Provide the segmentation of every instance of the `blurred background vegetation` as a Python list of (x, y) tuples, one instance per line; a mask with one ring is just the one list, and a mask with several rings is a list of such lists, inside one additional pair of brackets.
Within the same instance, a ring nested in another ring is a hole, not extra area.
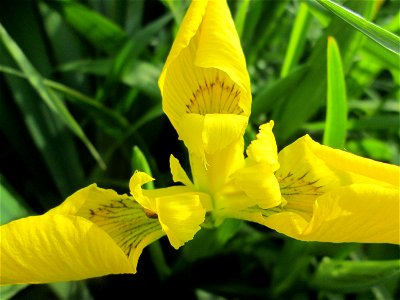
[[(0, 154), (1, 224), (29, 215), (40, 214), (57, 205), (73, 192), (93, 182), (104, 188), (112, 188), (121, 193), (128, 193), (128, 181), (135, 168), (140, 168), (140, 153), (145, 154), (158, 188), (172, 184), (168, 161), (170, 153), (182, 159), (188, 154), (162, 110), (157, 80), (189, 1), (99, 0), (65, 1), (44, 0), (36, 1), (20, 1), (2, 0), (0, 12), (1, 31), (0, 56)], [(260, 123), (273, 119), (279, 149), (308, 132), (317, 141), (330, 143), (326, 135), (343, 136), (339, 147), (362, 156), (399, 165), (399, 107), (400, 91), (399, 56), (378, 33), (372, 33), (379, 43), (361, 33), (363, 28), (356, 28), (315, 1), (272, 0), (228, 1), (241, 39), (252, 83), (253, 109), (245, 140), (252, 140)], [(83, 281), (40, 285), (1, 287), (0, 299), (104, 299), (112, 298), (155, 299), (162, 297), (185, 299), (399, 299), (399, 247), (394, 245), (309, 243), (296, 241), (263, 227), (229, 220), (216, 230), (203, 230), (181, 250), (175, 252), (164, 237), (157, 246), (163, 251), (144, 251), (136, 275), (117, 275)], [(399, 1), (395, 0), (336, 1), (383, 28), (398, 35), (400, 31)], [(341, 106), (333, 112), (333, 118), (327, 118), (327, 99), (343, 99)], [(328, 35), (336, 41), (340, 56), (327, 55)], [(328, 81), (327, 64), (337, 77)], [(395, 46), (398, 40), (388, 37)]]

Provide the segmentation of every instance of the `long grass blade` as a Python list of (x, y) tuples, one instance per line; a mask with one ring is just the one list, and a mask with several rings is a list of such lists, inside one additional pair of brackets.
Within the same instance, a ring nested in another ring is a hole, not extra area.
[(307, 6), (303, 1), (299, 7), (299, 8), (292, 30), (284, 61), (280, 74), (281, 78), (286, 77), (289, 73), (296, 65), (299, 59), (305, 44), (307, 35), (307, 31), (311, 20), (311, 15)]
[[(78, 91), (71, 88), (58, 82), (54, 81), (44, 78), (43, 81), (44, 85), (58, 92), (62, 93), (65, 97), (65, 99), (87, 110), (91, 114), (95, 114), (100, 120), (105, 122), (111, 126), (119, 128), (123, 128), (129, 125), (128, 121), (121, 115), (103, 105), (92, 98), (88, 96), (83, 94)], [(9, 67), (0, 65), (0, 72), (16, 76), (21, 78), (28, 79), (26, 75), (19, 71)]]
[(235, 26), (239, 36), (240, 37), (242, 36), (244, 25), (246, 21), (247, 12), (250, 1), (251, 0), (242, 0), (244, 1), (239, 1), (237, 4), (237, 8), (234, 20), (235, 22)]
[(20, 48), (8, 34), (4, 27), (0, 23), (0, 38), (5, 47), (26, 76), (27, 76), (28, 80), (31, 85), (50, 109), (59, 116), (66, 126), (70, 128), (73, 133), (83, 142), (99, 165), (105, 170), (106, 167), (100, 155), (93, 145), (89, 140), (79, 125), (70, 113), (59, 97), (51, 90), (46, 87), (43, 82), (43, 78), (29, 61)]

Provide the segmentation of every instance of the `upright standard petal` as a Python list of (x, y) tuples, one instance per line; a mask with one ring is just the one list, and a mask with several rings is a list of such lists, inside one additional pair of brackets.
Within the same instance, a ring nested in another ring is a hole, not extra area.
[[(194, 114), (204, 116), (210, 114), (230, 114), (244, 116), (246, 121), (250, 113), (251, 103), (250, 81), (246, 67), (245, 60), (229, 9), (225, 0), (218, 0), (214, 1), (193, 1), (183, 21), (159, 80), (159, 85), (163, 99), (163, 108), (179, 135), (180, 139), (184, 140), (191, 152), (193, 143), (187, 142), (187, 136), (184, 132), (187, 128), (187, 124), (183, 124), (186, 115)], [(203, 131), (202, 127), (198, 127), (201, 133)], [(200, 137), (204, 134), (196, 134)]]
[(76, 192), (59, 206), (43, 215), (21, 219), (0, 227), (1, 239), (1, 284), (26, 283), (41, 283), (57, 281), (76, 280), (109, 274), (128, 273), (135, 273), (139, 257), (144, 247), (164, 235), (158, 220), (149, 218), (137, 202), (125, 195), (119, 195), (114, 191), (101, 189), (92, 185)]

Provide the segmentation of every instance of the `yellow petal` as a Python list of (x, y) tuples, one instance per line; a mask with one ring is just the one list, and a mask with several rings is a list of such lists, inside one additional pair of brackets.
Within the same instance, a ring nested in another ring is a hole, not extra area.
[(170, 167), (174, 182), (180, 182), (187, 186), (191, 188), (194, 188), (194, 186), (187, 174), (180, 164), (178, 159), (176, 159), (172, 154), (170, 157)]
[(242, 139), (247, 123), (247, 118), (243, 117), (243, 116), (223, 114), (213, 114), (204, 116), (193, 114), (188, 114), (183, 119), (179, 138), (184, 141), (185, 144), (189, 151), (205, 160), (206, 154), (213, 154), (223, 150), (229, 145)]
[(133, 196), (141, 203), (151, 203), (152, 208), (146, 208), (152, 211), (147, 213), (158, 219), (164, 232), (167, 236), (171, 244), (174, 248), (178, 248), (188, 241), (191, 240), (196, 233), (200, 228), (200, 224), (204, 222), (206, 210), (212, 207), (210, 196), (204, 193), (200, 193), (186, 186), (175, 186), (166, 188), (150, 190), (142, 190), (140, 185), (147, 182), (150, 176), (137, 172), (131, 177), (130, 186)]
[[(76, 192), (60, 205), (41, 216), (22, 219), (1, 227), (1, 257), (4, 279), (3, 284), (18, 283), (39, 283), (56, 281), (73, 280), (118, 273), (135, 273), (139, 257), (144, 247), (164, 235), (159, 221), (148, 217), (141, 206), (131, 198), (124, 195), (118, 195), (114, 190), (106, 190), (98, 188), (94, 184)], [(3, 265), (3, 261), (11, 262)]]
[(297, 239), (308, 241), (335, 242), (391, 243), (396, 244), (400, 244), (400, 231), (399, 214), (400, 210), (399, 201), (400, 196), (398, 189), (386, 188), (374, 185), (362, 184), (355, 184), (350, 186), (338, 188), (317, 198), (313, 206), (313, 212), (312, 217), (309, 221), (294, 212), (284, 212), (274, 214), (264, 219), (261, 223), (280, 232)]
[(234, 142), (242, 138), (244, 134), (247, 124), (247, 120), (244, 116), (234, 115), (213, 114), (205, 116), (203, 132), (202, 133), (202, 138), (204, 146), (205, 151), (209, 154), (213, 154), (222, 150)]
[[(125, 195), (118, 195), (115, 191), (100, 189), (92, 185), (88, 193), (84, 190), (81, 196), (85, 198), (84, 203), (77, 212), (77, 215), (85, 218), (97, 225), (109, 235), (122, 250), (131, 262), (135, 273), (139, 258), (144, 248), (151, 243), (165, 235), (158, 219), (132, 198)], [(75, 193), (76, 197), (80, 195), (81, 191)]]
[(248, 207), (256, 205), (264, 209), (272, 208), (281, 204), (281, 196), (279, 184), (275, 176), (271, 167), (268, 163), (256, 163), (243, 167), (233, 174), (233, 183), (235, 187), (241, 190), (249, 197), (253, 199), (253, 203), (249, 203)]
[(332, 189), (338, 187), (358, 183), (370, 183), (370, 184), (393, 187), (398, 179), (400, 174), (400, 168), (396, 166), (386, 164), (374, 161), (364, 158), (339, 150), (335, 150), (312, 141), (309, 136), (304, 136), (282, 150), (279, 154), (280, 169), (276, 173), (281, 189), (283, 195), (302, 195), (306, 194), (313, 195), (319, 195)]
[[(244, 141), (237, 131), (237, 135), (231, 134), (232, 142), (222, 149), (211, 154), (207, 153), (202, 157), (193, 152), (189, 152), (189, 156), (194, 184), (198, 190), (214, 195), (229, 181), (229, 177), (238, 169), (244, 165), (244, 157), (243, 153)], [(231, 130), (236, 128), (232, 125)], [(221, 135), (221, 140), (225, 139)], [(212, 130), (210, 130), (210, 135), (212, 134)], [(216, 143), (217, 145), (221, 145), (221, 143)], [(226, 132), (230, 132), (228, 128)], [(216, 128), (215, 133), (218, 132)], [(238, 135), (240, 137), (235, 139)]]
[(274, 135), (272, 131), (273, 126), (275, 122), (271, 121), (267, 123), (260, 126), (259, 131), (256, 137), (247, 148), (246, 153), (250, 159), (256, 162), (264, 162), (268, 163), (271, 167), (273, 171), (276, 171), (279, 167), (277, 147)]
[(157, 198), (157, 210), (161, 224), (172, 246), (177, 249), (190, 240), (193, 239), (194, 235), (201, 229), (200, 226), (205, 220), (205, 210), (202, 205), (199, 195), (192, 193), (190, 194), (181, 194), (159, 198)]
[(61, 281), (77, 280), (109, 274), (126, 273), (135, 273), (135, 268), (124, 253), (116, 244), (109, 235), (93, 223), (83, 217), (69, 216), (54, 214), (46, 214), (44, 215), (20, 219), (0, 227), (1, 245), (1, 259), (0, 284), (30, 283), (43, 283)]
[(205, 162), (205, 151), (202, 137), (203, 133), (204, 124), (205, 116), (200, 115), (196, 114), (188, 114), (182, 118), (181, 126), (182, 125), (180, 132), (178, 132), (179, 136), (179, 139), (184, 141), (186, 147), (188, 148), (189, 152), (195, 153), (198, 156)]
[(139, 172), (137, 170), (131, 178), (129, 183), (129, 187), (132, 195), (138, 203), (148, 210), (153, 211), (151, 212), (156, 212), (156, 204), (154, 200), (150, 198), (143, 194), (143, 191), (141, 187), (143, 185), (154, 180), (154, 178), (143, 172)]
[(303, 137), (304, 141), (310, 149), (318, 158), (322, 160), (328, 165), (346, 172), (356, 173), (365, 177), (384, 182), (398, 187), (400, 183), (400, 167), (393, 165), (379, 162), (365, 158), (343, 151), (324, 146), (312, 140), (309, 136)]
[(229, 9), (225, 0), (216, 1), (193, 1), (183, 21), (177, 36), (160, 77), (159, 84), (163, 99), (163, 109), (180, 136), (182, 126), (181, 121), (185, 114), (193, 113), (203, 115), (215, 113), (244, 115), (248, 117), (250, 113), (251, 103), (250, 81), (246, 67), (245, 60)]

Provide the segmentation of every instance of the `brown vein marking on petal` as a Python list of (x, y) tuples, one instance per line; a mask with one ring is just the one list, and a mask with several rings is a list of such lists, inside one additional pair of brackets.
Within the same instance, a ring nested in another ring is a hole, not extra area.
[(144, 238), (154, 232), (162, 230), (156, 214), (150, 211), (148, 213), (145, 209), (132, 199), (128, 198), (122, 198), (120, 199), (111, 200), (106, 203), (95, 205), (89, 204), (80, 210), (79, 215), (88, 219), (97, 225), (111, 236), (111, 237), (125, 253), (129, 257), (132, 251), (137, 248), (137, 247)]
[(320, 195), (324, 193), (323, 189), (325, 186), (317, 183), (321, 180), (319, 179), (313, 179), (311, 180), (307, 179), (307, 175), (311, 172), (309, 170), (303, 174), (299, 176), (294, 175), (294, 174), (289, 172), (286, 176), (282, 177), (277, 177), (281, 190), (281, 194), (285, 196), (292, 195)]
[(147, 217), (152, 219), (156, 219), (158, 218), (158, 214), (148, 209), (144, 208), (143, 209)]
[(241, 115), (245, 112), (240, 108), (239, 103), (241, 92), (240, 88), (234, 82), (228, 83), (217, 76), (210, 82), (204, 81), (203, 83), (199, 83), (197, 90), (193, 92), (188, 104), (186, 106), (186, 112), (204, 115), (207, 114), (232, 114)]

